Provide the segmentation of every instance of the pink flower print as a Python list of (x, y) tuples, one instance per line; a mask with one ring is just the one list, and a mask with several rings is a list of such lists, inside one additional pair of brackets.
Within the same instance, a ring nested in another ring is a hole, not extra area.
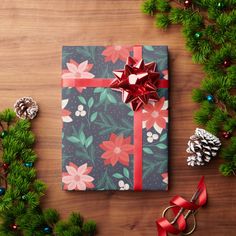
[(162, 181), (166, 184), (168, 184), (168, 172), (164, 172), (166, 173), (161, 174), (162, 178)]
[[(85, 78), (87, 79), (94, 78), (95, 75), (89, 72), (92, 69), (93, 65), (94, 64), (88, 64), (88, 60), (84, 61), (80, 63), (78, 63), (75, 61), (71, 59), (69, 63), (66, 63), (67, 67), (67, 69), (65, 70), (63, 70), (62, 77), (62, 79), (74, 79)], [(80, 87), (76, 88), (79, 92), (81, 92), (86, 88), (82, 87), (78, 88)]]
[(64, 184), (64, 189), (67, 190), (85, 190), (88, 188), (94, 188), (94, 184), (91, 182), (95, 179), (89, 175), (88, 174), (92, 171), (92, 167), (88, 167), (86, 163), (78, 167), (78, 166), (71, 162), (70, 162), (68, 166), (66, 166), (66, 168), (67, 172), (63, 172), (62, 176), (62, 181)]
[(132, 49), (132, 47), (126, 46), (120, 46), (116, 45), (118, 46), (107, 46), (105, 50), (102, 53), (103, 56), (105, 56), (105, 62), (110, 61), (112, 61), (113, 65), (119, 58), (122, 61), (126, 62), (127, 58), (130, 54), (130, 52)]
[(73, 121), (71, 117), (70, 118), (71, 112), (69, 110), (65, 109), (66, 105), (67, 105), (69, 100), (68, 99), (64, 99), (63, 101), (62, 99), (62, 118), (63, 122), (64, 122), (68, 123)]
[(168, 70), (164, 70), (161, 72), (164, 76), (162, 77), (166, 80), (168, 80)]
[(167, 128), (166, 127), (166, 123), (168, 122), (168, 109), (167, 111), (168, 106), (168, 102), (163, 96), (160, 100), (154, 103), (148, 103), (148, 104), (144, 106), (143, 115), (143, 128), (145, 128), (148, 130), (153, 127), (159, 133), (161, 133), (163, 129)]

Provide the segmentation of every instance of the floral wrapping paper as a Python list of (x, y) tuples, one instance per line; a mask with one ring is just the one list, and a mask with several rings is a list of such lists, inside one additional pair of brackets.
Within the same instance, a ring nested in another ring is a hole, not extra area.
[[(123, 103), (121, 97), (121, 93), (108, 88), (96, 87), (97, 88), (73, 87), (62, 88), (62, 119), (63, 123), (62, 136), (62, 185), (64, 190), (133, 190), (133, 167), (134, 163), (133, 154), (133, 112), (128, 104)], [(168, 186), (168, 88), (162, 88), (157, 91), (160, 98), (159, 102), (149, 104), (144, 106), (143, 111), (142, 133), (143, 137), (143, 162), (142, 175), (143, 183), (142, 190), (167, 190)], [(123, 68), (128, 56), (133, 56), (133, 46), (64, 46), (62, 53), (62, 80), (70, 79), (91, 78), (114, 78), (112, 71)], [(142, 46), (142, 57), (146, 63), (153, 61), (157, 63), (158, 70), (161, 74), (161, 79), (168, 80), (168, 50), (166, 46)]]

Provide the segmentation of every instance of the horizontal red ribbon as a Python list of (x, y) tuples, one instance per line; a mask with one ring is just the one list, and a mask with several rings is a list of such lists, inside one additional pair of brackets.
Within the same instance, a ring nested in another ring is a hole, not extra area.
[[(79, 78), (77, 79), (63, 79), (62, 82), (62, 87), (110, 87), (111, 82), (115, 79), (113, 78), (101, 78), (89, 79), (83, 78)], [(161, 79), (163, 80), (159, 80), (159, 83), (158, 88), (168, 88), (168, 80)]]

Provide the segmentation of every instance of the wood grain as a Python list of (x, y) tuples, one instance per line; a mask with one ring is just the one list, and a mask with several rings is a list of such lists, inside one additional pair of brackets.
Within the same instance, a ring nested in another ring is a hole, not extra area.
[[(72, 211), (79, 211), (87, 218), (92, 218), (98, 222), (99, 235), (108, 236), (147, 236), (156, 235), (155, 219), (160, 216), (162, 211), (168, 204), (169, 199), (176, 194), (180, 194), (186, 198), (190, 198), (201, 175), (205, 175), (209, 196), (208, 206), (198, 212), (198, 226), (194, 236), (215, 236), (219, 235), (230, 236), (235, 235), (236, 227), (235, 221), (236, 213), (236, 178), (224, 178), (217, 172), (221, 160), (217, 159), (211, 162), (208, 167), (192, 169), (186, 166), (186, 142), (196, 127), (193, 121), (193, 112), (198, 106), (191, 101), (191, 90), (198, 86), (204, 75), (200, 66), (192, 63), (190, 54), (186, 51), (179, 27), (172, 27), (166, 32), (155, 29), (153, 18), (143, 15), (140, 11), (141, 1), (133, 0), (85, 0), (2, 0), (0, 8), (0, 88), (1, 96), (0, 103), (1, 109), (12, 106), (16, 99), (22, 96), (32, 96), (40, 104), (40, 115), (33, 123), (33, 130), (37, 136), (37, 143), (35, 147), (39, 157), (37, 165), (38, 176), (48, 184), (47, 194), (43, 199), (43, 206), (57, 208), (64, 218)], [(61, 191), (61, 144), (60, 93), (61, 49), (62, 45), (106, 45), (109, 44), (129, 44), (168, 45), (170, 52), (171, 86), (170, 165), (170, 190), (166, 192), (104, 192), (70, 193)]]

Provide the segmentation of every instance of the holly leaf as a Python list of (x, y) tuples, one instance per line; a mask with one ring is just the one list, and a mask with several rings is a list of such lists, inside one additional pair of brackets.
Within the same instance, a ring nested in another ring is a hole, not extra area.
[(153, 152), (150, 148), (146, 147), (143, 147), (143, 151), (148, 154), (153, 154)]
[(88, 107), (91, 108), (93, 106), (94, 102), (94, 100), (92, 96), (88, 101)]
[(116, 173), (112, 175), (114, 177), (118, 179), (124, 178), (122, 177), (124, 176), (120, 174), (120, 173)]
[(87, 148), (92, 144), (93, 140), (93, 136), (90, 136), (86, 139), (85, 144), (86, 149)]
[(73, 136), (69, 136), (71, 137), (67, 137), (67, 140), (71, 142), (72, 143), (80, 143), (80, 141), (77, 137)]
[(158, 147), (160, 149), (166, 149), (167, 147), (168, 146), (162, 143), (159, 143), (155, 146)]
[(86, 105), (86, 101), (84, 97), (80, 96), (78, 96), (78, 98), (82, 104)]
[(123, 173), (126, 178), (129, 178), (129, 170), (127, 168), (123, 168)]
[(97, 116), (97, 114), (99, 113), (95, 112), (91, 115), (90, 120), (92, 122), (94, 122), (96, 120)]

